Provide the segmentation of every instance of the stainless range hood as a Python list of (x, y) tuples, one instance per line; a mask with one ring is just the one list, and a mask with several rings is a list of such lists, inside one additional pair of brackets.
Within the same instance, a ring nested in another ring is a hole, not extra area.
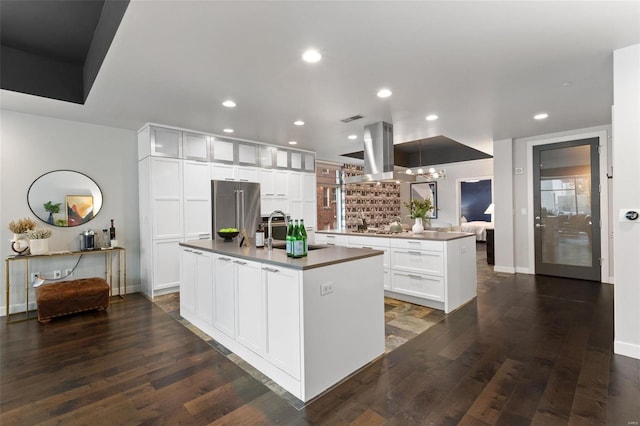
[(366, 183), (389, 182), (397, 183), (404, 182), (415, 182), (415, 176), (400, 172), (394, 171), (394, 159), (393, 126), (385, 122), (378, 122), (365, 126), (363, 139), (364, 143), (364, 175), (354, 176), (345, 179), (345, 184), (356, 183)]

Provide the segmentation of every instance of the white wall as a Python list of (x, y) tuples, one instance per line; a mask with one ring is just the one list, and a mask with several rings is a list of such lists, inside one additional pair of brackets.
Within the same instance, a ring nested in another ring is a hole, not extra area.
[(494, 245), (495, 263), (494, 270), (498, 272), (515, 273), (514, 240), (514, 198), (513, 183), (515, 170), (511, 168), (513, 161), (513, 139), (494, 141), (494, 155), (493, 164), (494, 170), (493, 174), (494, 178), (492, 187), (494, 192)]
[[(437, 194), (438, 216), (436, 219), (432, 219), (432, 223), (449, 223), (453, 225), (458, 225), (460, 217), (460, 208), (459, 204), (460, 192), (460, 181), (468, 179), (493, 177), (493, 159), (485, 159), (481, 160), (435, 165), (429, 165), (424, 168), (433, 167), (437, 169), (444, 169), (446, 172), (446, 178), (437, 180)], [(409, 201), (409, 184), (403, 184), (401, 187), (401, 201)], [(402, 206), (401, 214), (404, 219), (408, 213), (407, 209)], [(403, 222), (408, 223), (406, 218)]]
[(636, 45), (614, 51), (614, 95), (613, 118), (613, 207), (612, 222), (614, 226), (615, 278), (614, 309), (615, 332), (614, 351), (640, 360), (640, 219), (637, 224), (619, 221), (618, 216), (620, 210), (633, 209), (640, 211), (640, 190), (638, 185), (640, 176), (640, 45)]
[[(119, 244), (127, 249), (127, 281), (128, 293), (139, 289), (139, 236), (138, 213), (137, 146), (137, 133), (134, 131), (30, 115), (0, 109), (1, 128), (0, 149), (0, 207), (0, 252), (3, 258), (14, 254), (8, 242), (12, 236), (7, 226), (10, 221), (25, 217), (30, 217), (37, 220), (38, 226), (49, 227), (54, 231), (50, 244), (50, 251), (79, 249), (79, 232), (89, 228), (98, 231), (109, 227), (110, 218), (115, 220)], [(52, 227), (36, 219), (27, 203), (27, 192), (32, 182), (42, 174), (57, 169), (73, 170), (86, 174), (96, 182), (103, 192), (103, 208), (93, 220), (83, 226), (70, 228)], [(24, 282), (22, 277), (17, 277), (12, 266), (11, 305), (24, 299)], [(68, 258), (58, 262), (32, 266), (32, 272), (35, 268), (48, 270), (69, 268), (73, 266)], [(91, 259), (87, 256), (80, 265), (99, 274), (104, 270), (104, 266), (90, 264), (103, 262), (101, 255)], [(0, 294), (0, 308), (3, 316), (5, 311), (5, 292)], [(3, 280), (5, 275), (3, 261), (2, 266)]]

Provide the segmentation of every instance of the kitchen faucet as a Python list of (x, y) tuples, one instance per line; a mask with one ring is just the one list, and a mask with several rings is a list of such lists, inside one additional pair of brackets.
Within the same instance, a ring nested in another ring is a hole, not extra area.
[(274, 215), (279, 214), (285, 219), (285, 225), (288, 230), (289, 221), (287, 216), (283, 211), (279, 210), (275, 210), (269, 215), (268, 222), (268, 235), (269, 235), (266, 242), (266, 247), (268, 250), (272, 250), (273, 246), (272, 227), (272, 219)]

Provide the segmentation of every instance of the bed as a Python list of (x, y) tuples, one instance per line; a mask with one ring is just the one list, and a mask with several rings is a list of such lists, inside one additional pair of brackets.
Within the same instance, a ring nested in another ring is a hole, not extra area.
[(480, 221), (471, 221), (469, 222), (465, 222), (460, 224), (462, 232), (467, 232), (476, 234), (476, 241), (486, 241), (486, 228), (493, 228), (494, 224), (492, 222)]

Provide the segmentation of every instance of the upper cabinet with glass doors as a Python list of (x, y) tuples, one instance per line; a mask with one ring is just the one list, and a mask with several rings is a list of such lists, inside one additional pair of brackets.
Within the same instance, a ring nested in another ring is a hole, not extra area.
[(138, 133), (138, 160), (149, 156), (164, 157), (200, 161), (208, 161), (213, 163), (246, 166), (273, 169), (284, 169), (311, 173), (315, 173), (315, 154), (311, 152), (281, 147), (248, 141), (243, 141), (166, 127), (151, 124), (147, 124)]

